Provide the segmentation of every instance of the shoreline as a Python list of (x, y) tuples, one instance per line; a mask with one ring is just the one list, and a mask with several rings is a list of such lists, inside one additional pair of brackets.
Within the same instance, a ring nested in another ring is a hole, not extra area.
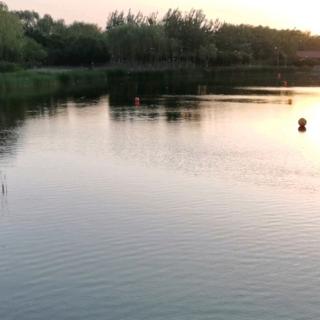
[(125, 65), (115, 64), (87, 68), (89, 67), (51, 67), (28, 69), (14, 72), (0, 73), (0, 97), (17, 96), (18, 91), (20, 96), (25, 96), (43, 94), (47, 95), (59, 92), (78, 91), (87, 88), (93, 88), (102, 89), (107, 92), (117, 81), (125, 79), (125, 82), (146, 83), (155, 86), (181, 86), (185, 85), (230, 86), (281, 86), (282, 81), (288, 82), (288, 86), (305, 86), (320, 85), (320, 67), (301, 67), (293, 66), (283, 67), (260, 65), (253, 65), (221, 66), (209, 68), (201, 68), (193, 66), (180, 65), (169, 68), (169, 65), (157, 65), (153, 66), (145, 65)]
[(302, 65), (304, 66), (290, 65), (286, 66), (282, 65), (278, 66), (265, 64), (258, 64), (220, 65), (207, 67), (189, 63), (183, 63), (174, 65), (169, 63), (149, 64), (121, 63), (109, 63), (111, 64), (97, 65), (93, 65), (73, 66), (69, 65), (55, 66), (29, 67), (25, 67), (18, 65), (16, 69), (5, 71), (0, 71), (0, 76), (6, 74), (14, 74), (24, 72), (34, 72), (57, 73), (79, 71), (105, 71), (114, 72), (118, 71), (127, 72), (150, 72), (173, 71), (195, 71), (210, 72), (217, 71), (240, 70), (303, 70), (320, 69), (320, 65)]

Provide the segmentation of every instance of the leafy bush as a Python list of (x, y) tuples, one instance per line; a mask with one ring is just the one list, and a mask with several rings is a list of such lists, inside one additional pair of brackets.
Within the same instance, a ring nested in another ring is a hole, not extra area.
[(22, 69), (21, 65), (14, 63), (10, 62), (0, 61), (0, 71), (1, 73), (8, 72), (14, 72), (18, 71)]

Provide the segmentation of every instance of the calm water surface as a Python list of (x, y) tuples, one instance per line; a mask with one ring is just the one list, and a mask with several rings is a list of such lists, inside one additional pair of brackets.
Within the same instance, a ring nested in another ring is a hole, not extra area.
[[(164, 319), (168, 320), (205, 319), (320, 319), (320, 88), (237, 87), (230, 89), (200, 87), (197, 94), (145, 94), (140, 107), (134, 107), (130, 100), (104, 93), (94, 96), (42, 100), (18, 105), (14, 111), (7, 107), (0, 112), (0, 168), (3, 181), (5, 176), (9, 194), (0, 196), (0, 320), (69, 319)], [(307, 133), (297, 132), (297, 120), (303, 116), (309, 120)]]

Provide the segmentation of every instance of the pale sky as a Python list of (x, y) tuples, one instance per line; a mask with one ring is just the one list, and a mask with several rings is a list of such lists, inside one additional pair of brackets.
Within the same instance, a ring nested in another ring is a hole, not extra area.
[(203, 9), (207, 16), (213, 19), (217, 18), (221, 21), (236, 23), (244, 23), (258, 25), (267, 25), (278, 28), (295, 28), (320, 34), (320, 20), (319, 18), (320, 0), (305, 0), (301, 1), (287, 0), (271, 0), (267, 1), (251, 0), (186, 0), (160, 0), (156, 1), (146, 0), (114, 0), (112, 1), (104, 0), (5, 0), (10, 9), (32, 9), (42, 14), (47, 13), (51, 14), (54, 18), (62, 18), (69, 23), (75, 20), (79, 21), (94, 22), (104, 27), (108, 16), (111, 11), (118, 9), (122, 9), (126, 11), (131, 8), (133, 12), (141, 11), (145, 13), (158, 12), (160, 16), (169, 8), (178, 8), (184, 11), (192, 8)]

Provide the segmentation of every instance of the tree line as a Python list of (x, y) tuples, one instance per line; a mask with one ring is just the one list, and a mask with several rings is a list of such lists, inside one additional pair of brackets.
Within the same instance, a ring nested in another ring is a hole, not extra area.
[(94, 24), (77, 22), (68, 25), (62, 20), (55, 20), (49, 15), (40, 16), (36, 11), (10, 11), (5, 3), (0, 2), (0, 62), (16, 63), (28, 66), (90, 66), (111, 63), (151, 64), (170, 64), (174, 65), (189, 64), (207, 67), (218, 65), (258, 64), (267, 65), (290, 65), (299, 63), (296, 53), (299, 50), (320, 50), (320, 36), (316, 36), (297, 30), (279, 30), (261, 26), (241, 25), (236, 25), (208, 19), (202, 11), (193, 9), (185, 13), (177, 9), (171, 9), (160, 19), (157, 14), (144, 15), (140, 12), (136, 14), (131, 12), (115, 11), (110, 14), (103, 29)]

